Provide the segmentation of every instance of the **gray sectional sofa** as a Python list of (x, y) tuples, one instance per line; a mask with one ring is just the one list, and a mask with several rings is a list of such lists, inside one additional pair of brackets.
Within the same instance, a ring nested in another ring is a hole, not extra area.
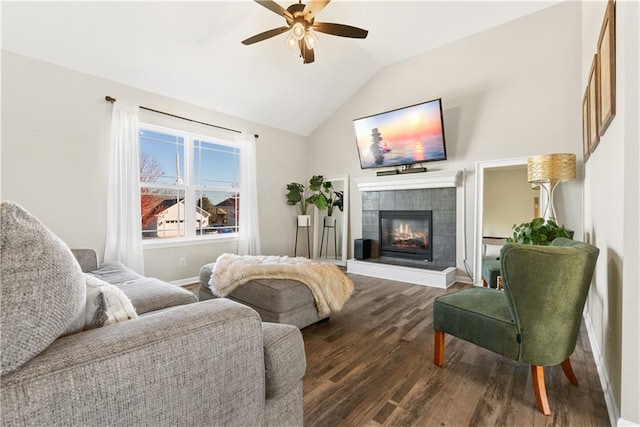
[[(227, 299), (198, 302), (187, 292), (172, 285), (109, 266), (100, 272), (93, 251), (76, 251), (79, 264), (67, 246), (19, 206), (3, 202), (1, 239), (2, 341), (1, 399), (0, 422), (1, 426), (32, 425), (99, 426), (103, 425), (194, 426), (291, 426), (302, 425), (302, 378), (306, 368), (303, 340), (295, 326), (262, 323), (258, 314), (250, 308)], [(84, 277), (80, 265), (106, 281), (125, 278), (119, 286), (130, 299), (140, 317), (102, 327), (69, 332), (75, 317), (84, 314)]]

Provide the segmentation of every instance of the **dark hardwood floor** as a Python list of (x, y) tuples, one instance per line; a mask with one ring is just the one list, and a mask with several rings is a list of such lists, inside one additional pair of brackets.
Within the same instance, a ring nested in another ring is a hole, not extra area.
[(585, 328), (581, 329), (575, 353), (570, 359), (580, 386), (572, 386), (565, 377), (560, 366), (545, 368), (546, 385), (552, 413), (548, 418), (537, 410), (528, 366), (508, 359), (451, 336), (445, 338), (445, 365), (440, 369), (433, 364), (432, 302), (436, 296), (470, 286), (459, 284), (445, 290), (349, 274), (356, 286), (356, 291), (340, 313), (333, 314), (330, 320), (303, 329), (307, 362), (307, 369), (304, 381), (304, 426), (605, 426), (609, 425), (607, 410)]

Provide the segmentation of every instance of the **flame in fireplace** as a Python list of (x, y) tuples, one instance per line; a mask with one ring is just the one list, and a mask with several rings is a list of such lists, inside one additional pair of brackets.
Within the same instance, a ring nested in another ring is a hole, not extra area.
[(400, 222), (397, 228), (393, 229), (392, 246), (407, 248), (415, 248), (422, 249), (427, 247), (427, 237), (425, 232), (413, 232), (410, 223)]

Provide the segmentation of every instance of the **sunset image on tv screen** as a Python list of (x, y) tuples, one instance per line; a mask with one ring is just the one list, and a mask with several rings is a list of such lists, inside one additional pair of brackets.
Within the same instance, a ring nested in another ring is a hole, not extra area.
[(440, 104), (440, 99), (355, 120), (354, 125), (362, 169), (367, 168), (402, 165), (446, 159)]

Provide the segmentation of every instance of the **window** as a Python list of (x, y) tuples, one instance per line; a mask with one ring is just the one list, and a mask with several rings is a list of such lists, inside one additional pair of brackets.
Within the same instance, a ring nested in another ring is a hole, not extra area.
[(239, 221), (240, 147), (234, 142), (211, 137), (206, 137), (185, 132), (162, 128), (141, 123), (139, 132), (141, 209), (142, 236), (145, 241), (163, 239), (195, 239), (207, 236), (214, 237), (220, 234), (237, 233)]

